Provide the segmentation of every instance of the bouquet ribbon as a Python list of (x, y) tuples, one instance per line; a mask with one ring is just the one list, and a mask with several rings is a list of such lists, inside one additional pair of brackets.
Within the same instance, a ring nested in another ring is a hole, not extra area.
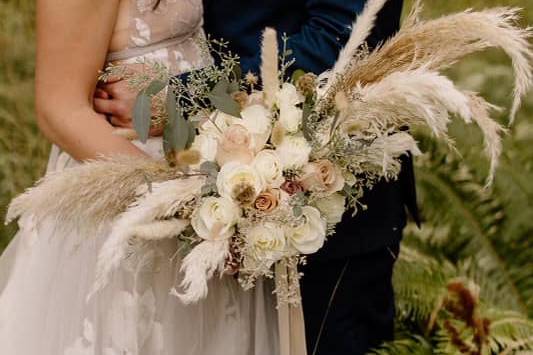
[[(307, 355), (304, 317), (302, 304), (296, 305), (286, 302), (280, 302), (278, 295), (278, 323), (280, 347), (280, 355)], [(276, 266), (275, 272), (276, 284), (288, 287), (288, 280), (289, 274), (287, 265), (285, 261), (281, 261)], [(297, 297), (301, 299), (300, 289), (298, 285), (297, 290)]]

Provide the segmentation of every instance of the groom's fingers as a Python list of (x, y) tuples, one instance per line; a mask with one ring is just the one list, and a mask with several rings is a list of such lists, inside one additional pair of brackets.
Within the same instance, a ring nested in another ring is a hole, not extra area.
[(123, 102), (118, 100), (110, 99), (106, 99), (94, 98), (93, 102), (95, 111), (99, 113), (108, 115), (118, 117), (122, 120), (127, 120), (131, 121), (131, 108)]
[(110, 97), (108, 93), (105, 90), (98, 88), (95, 91), (94, 96), (95, 98), (104, 99), (110, 99)]
[(126, 81), (121, 80), (113, 83), (109, 83), (101, 85), (100, 88), (105, 91), (115, 99), (127, 100), (131, 100), (136, 98), (137, 94), (130, 86)]
[(113, 116), (111, 116), (109, 120), (112, 126), (116, 127), (125, 128), (133, 128), (132, 122), (130, 121), (125, 121)]

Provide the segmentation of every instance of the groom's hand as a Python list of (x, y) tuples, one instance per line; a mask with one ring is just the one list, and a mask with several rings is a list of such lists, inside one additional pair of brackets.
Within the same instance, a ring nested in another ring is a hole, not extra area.
[[(131, 88), (125, 80), (117, 77), (112, 77), (105, 83), (100, 84), (95, 91), (93, 102), (94, 108), (96, 112), (103, 114), (107, 117), (109, 123), (115, 127), (122, 128), (133, 128), (133, 110), (137, 96), (137, 92)], [(162, 132), (161, 128), (151, 128), (150, 132), (150, 136), (160, 136)]]
[(106, 115), (109, 121), (113, 126), (123, 128), (132, 128), (133, 109), (137, 94), (132, 90), (124, 80), (118, 79), (114, 81), (109, 81), (104, 84), (100, 84), (96, 89), (93, 101), (95, 110), (99, 113)]

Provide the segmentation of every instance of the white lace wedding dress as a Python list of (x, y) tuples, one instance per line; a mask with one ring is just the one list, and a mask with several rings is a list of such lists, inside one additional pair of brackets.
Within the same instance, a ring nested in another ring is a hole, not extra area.
[[(232, 278), (217, 279), (211, 283), (208, 298), (196, 305), (186, 306), (168, 292), (180, 277), (176, 271), (179, 261), (175, 256), (177, 247), (171, 239), (151, 246), (152, 251), (142, 258), (134, 257), (127, 260), (104, 289), (87, 301), (87, 297), (93, 286), (98, 251), (108, 234), (102, 233), (64, 235), (56, 225), (69, 221), (44, 220), (36, 227), (31, 215), (25, 215), (19, 220), (20, 230), (0, 259), (0, 355), (206, 355), (217, 354), (240, 355), (275, 355), (279, 353), (276, 312), (270, 285), (260, 283), (254, 291), (244, 292)], [(157, 10), (152, 9), (152, 0), (122, 1), (109, 57), (110, 61), (135, 62), (143, 58), (163, 62), (176, 74), (204, 65), (210, 59), (200, 56), (196, 39), (203, 34), (201, 29), (202, 15), (201, 0), (163, 0)], [(48, 172), (69, 168), (79, 164), (65, 153), (53, 146), (48, 168)], [(135, 142), (153, 156), (162, 157), (160, 138), (153, 138), (145, 145)], [(109, 230), (108, 226), (101, 226), (100, 230)]]

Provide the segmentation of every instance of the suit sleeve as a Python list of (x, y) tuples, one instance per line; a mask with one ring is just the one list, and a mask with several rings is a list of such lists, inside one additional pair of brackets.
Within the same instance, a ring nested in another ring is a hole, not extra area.
[[(301, 10), (307, 12), (307, 18), (300, 31), (289, 36), (287, 47), (292, 50), (292, 57), (295, 61), (290, 70), (302, 69), (309, 72), (320, 73), (332, 67), (340, 51), (347, 41), (351, 32), (351, 26), (357, 15), (363, 8), (366, 0), (309, 0), (305, 2), (305, 9)], [(244, 71), (259, 72), (260, 62), (260, 52), (257, 55), (242, 63)], [(280, 37), (280, 47), (282, 42)]]

